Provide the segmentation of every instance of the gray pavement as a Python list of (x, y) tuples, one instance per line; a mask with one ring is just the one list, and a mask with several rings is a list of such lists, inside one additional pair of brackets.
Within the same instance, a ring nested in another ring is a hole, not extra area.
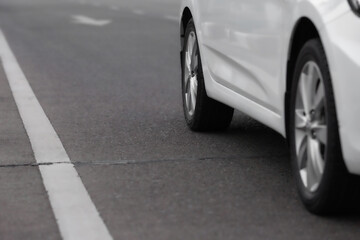
[[(342, 216), (319, 218), (306, 212), (298, 199), (292, 178), (285, 140), (277, 133), (238, 112), (229, 130), (215, 133), (193, 133), (186, 128), (181, 107), (179, 59), (179, 24), (169, 18), (178, 16), (179, 1), (175, 0), (118, 1), (114, 0), (94, 1), (88, 0), (0, 0), (0, 25), (39, 101), (59, 136), (70, 158), (74, 163), (88, 192), (114, 239), (341, 239), (359, 239), (360, 216), (358, 212)], [(0, 180), (0, 239), (59, 239), (60, 235), (37, 167), (28, 165), (35, 162), (30, 145), (4, 74), (0, 68)], [(108, 25), (100, 27), (72, 23), (73, 15), (81, 15), (97, 19), (107, 19), (113, 21)]]

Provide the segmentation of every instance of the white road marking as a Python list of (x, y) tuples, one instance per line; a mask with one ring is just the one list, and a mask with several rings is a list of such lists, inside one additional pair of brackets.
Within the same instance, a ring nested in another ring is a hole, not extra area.
[(134, 9), (136, 10), (133, 10), (133, 13), (137, 15), (144, 15), (144, 11), (138, 9)]
[(164, 16), (165, 19), (178, 22), (179, 20), (179, 18), (175, 16), (165, 15), (167, 16)]
[(109, 20), (99, 20), (91, 18), (86, 16), (80, 15), (73, 15), (72, 18), (72, 22), (78, 24), (90, 25), (95, 26), (99, 26), (99, 27), (107, 25), (111, 23), (113, 21)]
[(49, 163), (44, 165), (40, 165), (39, 169), (61, 234), (64, 240), (93, 239), (98, 239), (111, 240), (112, 238), (83, 184), (78, 174), (70, 160), (57, 134), (43, 110), (8, 44), (4, 35), (0, 29), (0, 57), (14, 98), (22, 120), (30, 141), (37, 163)]

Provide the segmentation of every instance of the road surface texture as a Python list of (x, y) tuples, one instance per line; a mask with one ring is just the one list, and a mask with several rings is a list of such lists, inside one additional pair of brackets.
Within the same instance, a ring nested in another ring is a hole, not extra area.
[[(360, 213), (328, 217), (317, 217), (310, 214), (304, 209), (298, 198), (292, 177), (286, 143), (279, 134), (240, 113), (236, 113), (231, 127), (226, 132), (196, 133), (190, 132), (184, 121), (180, 95), (179, 27), (177, 19), (180, 5), (177, 0), (0, 0), (0, 27), (32, 89), (81, 179), (86, 190), (111, 236), (115, 239), (142, 239), (146, 240), (179, 239), (350, 239), (360, 239)], [(1, 66), (0, 71), (0, 239), (69, 239), (61, 233), (61, 221), (57, 221), (41, 174), (28, 136), (8, 82), (8, 76)]]

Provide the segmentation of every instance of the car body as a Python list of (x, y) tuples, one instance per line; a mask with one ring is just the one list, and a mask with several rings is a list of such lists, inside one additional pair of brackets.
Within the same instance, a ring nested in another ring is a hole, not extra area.
[(288, 138), (289, 105), (292, 79), (297, 58), (302, 47), (308, 40), (315, 37), (320, 40), (324, 49), (330, 71), (332, 88), (335, 100), (339, 135), (342, 154), (347, 170), (353, 174), (360, 174), (360, 104), (360, 96), (358, 92), (360, 88), (360, 18), (355, 14), (347, 0), (182, 0), (180, 14), (181, 51), (184, 51), (184, 36), (188, 19), (193, 19), (196, 30), (206, 91), (209, 97), (241, 111), (275, 130), (284, 136)]

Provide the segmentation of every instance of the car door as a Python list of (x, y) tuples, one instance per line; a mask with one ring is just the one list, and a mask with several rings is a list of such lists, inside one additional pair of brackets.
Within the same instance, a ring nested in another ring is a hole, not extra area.
[(280, 113), (283, 101), (281, 84), (283, 55), (283, 39), (285, 0), (198, 0), (198, 5), (200, 20), (200, 25), (202, 40), (202, 49), (210, 74), (214, 80), (247, 98), (269, 109), (276, 113)]

